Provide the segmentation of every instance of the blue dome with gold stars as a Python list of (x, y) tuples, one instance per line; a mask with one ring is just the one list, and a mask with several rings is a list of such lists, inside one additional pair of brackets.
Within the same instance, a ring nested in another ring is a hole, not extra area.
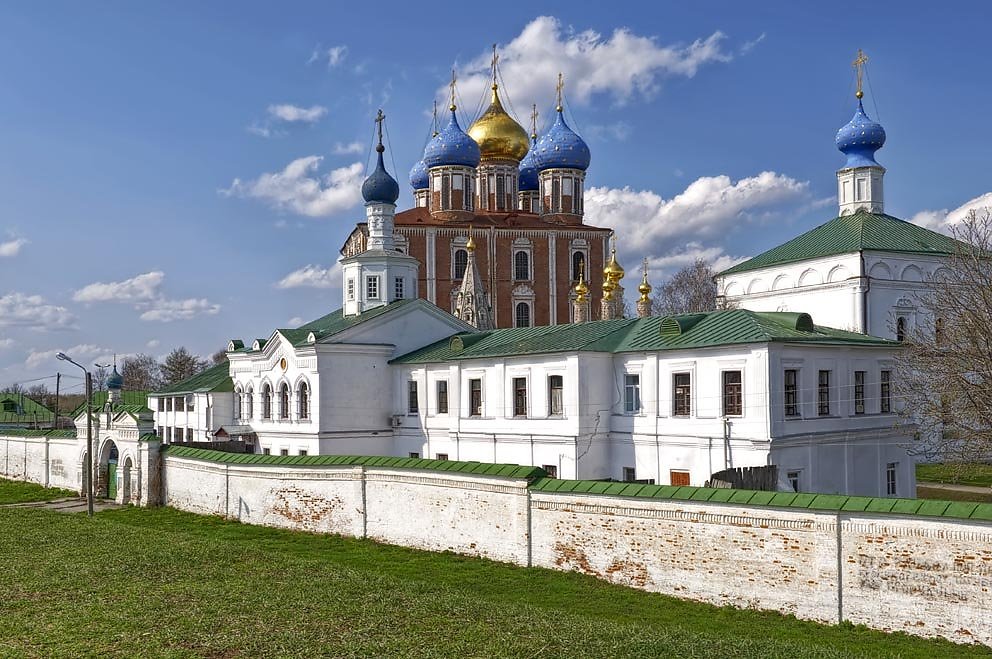
[(425, 150), (424, 163), (428, 169), (439, 166), (449, 166), (453, 165), (473, 167), (477, 167), (481, 157), (479, 146), (472, 138), (460, 128), (453, 108), (449, 123), (442, 129), (438, 135), (429, 142)]
[(581, 137), (568, 126), (559, 107), (556, 119), (552, 127), (539, 140), (531, 151), (534, 155), (534, 165), (538, 171), (555, 168), (563, 168), (585, 170), (589, 167), (591, 156), (588, 146)]
[(536, 158), (536, 150), (535, 146), (536, 140), (532, 140), (531, 148), (526, 155), (521, 161), (519, 167), (518, 191), (535, 191), (539, 190), (539, 177), (535, 162)]
[(870, 119), (865, 112), (859, 98), (858, 107), (852, 119), (838, 131), (835, 141), (838, 149), (848, 157), (844, 168), (865, 167), (882, 167), (875, 160), (874, 153), (884, 145), (886, 138), (884, 128), (878, 123)]
[(362, 195), (367, 203), (386, 203), (395, 204), (399, 196), (399, 186), (397, 182), (385, 169), (383, 159), (384, 146), (380, 143), (376, 146), (377, 156), (377, 165), (375, 169), (362, 184)]
[(415, 190), (423, 190), (429, 188), (429, 183), (428, 170), (425, 161), (422, 159), (416, 163), (411, 170), (409, 176), (410, 185)]

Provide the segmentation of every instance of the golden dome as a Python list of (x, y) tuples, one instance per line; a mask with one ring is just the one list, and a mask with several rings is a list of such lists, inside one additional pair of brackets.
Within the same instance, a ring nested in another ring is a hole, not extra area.
[(613, 292), (616, 288), (615, 284), (610, 278), (606, 277), (603, 282), (602, 286), (603, 292), (603, 299), (609, 301), (613, 300)]
[(603, 273), (604, 278), (615, 284), (617, 282), (625, 276), (625, 272), (616, 259), (616, 250), (614, 246), (611, 252), (611, 259), (604, 268)]
[(472, 125), (467, 132), (479, 146), (482, 160), (512, 160), (518, 162), (524, 158), (530, 147), (530, 141), (526, 132), (504, 109), (498, 95), (498, 86), (494, 84), (491, 104), (483, 114)]

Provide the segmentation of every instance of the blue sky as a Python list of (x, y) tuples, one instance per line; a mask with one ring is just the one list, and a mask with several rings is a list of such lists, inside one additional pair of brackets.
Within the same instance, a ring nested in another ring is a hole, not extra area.
[(272, 329), (311, 319), (339, 307), (336, 252), (362, 213), (357, 189), (367, 166), (373, 115), (380, 106), (388, 114), (388, 166), (402, 183), (401, 209), (411, 205), (405, 174), (419, 157), (430, 129), (429, 108), (444, 91), (452, 66), (459, 71), (463, 126), (470, 121), (484, 90), (490, 44), (499, 43), (505, 93), (524, 123), (534, 102), (547, 120), (552, 111), (555, 74), (564, 70), (571, 123), (590, 143), (593, 157), (587, 180), (587, 222), (617, 227), (621, 260), (631, 272), (647, 256), (656, 282), (697, 254), (724, 265), (766, 249), (835, 216), (835, 170), (844, 162), (832, 139), (854, 111), (852, 58), (860, 46), (870, 56), (866, 109), (889, 133), (878, 159), (886, 168), (887, 211), (938, 228), (971, 205), (992, 201), (992, 125), (985, 118), (992, 104), (989, 10), (980, 3), (871, 3), (844, 9), (835, 4), (786, 2), (606, 3), (521, 3), (440, 5), (415, 3), (206, 3), (5, 3), (0, 14), (0, 386), (55, 373), (54, 351), (65, 349), (89, 363), (111, 354), (164, 353), (179, 345), (207, 355), (234, 338), (268, 337)]

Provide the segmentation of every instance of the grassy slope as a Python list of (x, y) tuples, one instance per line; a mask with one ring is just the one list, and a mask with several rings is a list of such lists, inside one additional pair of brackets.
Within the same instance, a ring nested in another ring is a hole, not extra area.
[(917, 464), (916, 469), (917, 482), (925, 482), (948, 483), (977, 486), (992, 487), (992, 464), (974, 463), (937, 463), (933, 464)]
[(255, 527), (163, 509), (130, 509), (100, 513), (93, 519), (41, 510), (0, 509), (0, 555), (6, 556), (0, 578), (0, 632), (5, 652), (38, 656), (96, 654), (230, 656), (248, 655), (421, 656), (650, 656), (713, 657), (987, 656), (987, 650), (876, 632), (850, 626), (827, 627), (762, 612), (715, 608), (607, 584), (581, 575), (515, 567), (445, 554), (432, 554), (356, 540)]
[(77, 492), (55, 488), (47, 488), (30, 483), (0, 479), (0, 505), (5, 504), (40, 501), (77, 496)]

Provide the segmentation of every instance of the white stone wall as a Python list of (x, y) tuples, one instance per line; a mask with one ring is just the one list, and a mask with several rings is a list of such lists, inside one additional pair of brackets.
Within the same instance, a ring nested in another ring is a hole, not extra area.
[(13, 436), (6, 436), (0, 433), (0, 477), (30, 482), (49, 487), (56, 487), (79, 491), (81, 482), (83, 453), (79, 451), (77, 440), (73, 438), (60, 438)]

